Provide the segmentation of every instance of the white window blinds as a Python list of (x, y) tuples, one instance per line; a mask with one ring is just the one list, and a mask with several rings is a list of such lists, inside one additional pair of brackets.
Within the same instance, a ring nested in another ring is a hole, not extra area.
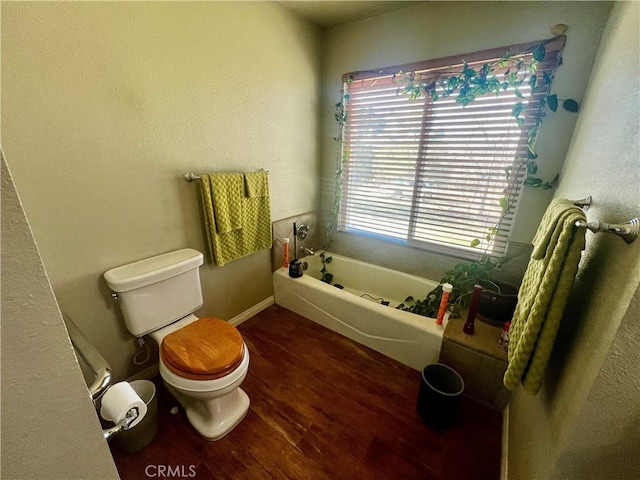
[[(371, 235), (423, 248), (464, 256), (477, 256), (478, 250), (470, 246), (473, 239), (483, 239), (499, 223), (499, 229), (487, 253), (498, 255), (505, 253), (520, 197), (526, 170), (522, 161), (527, 155), (529, 127), (535, 122), (541, 99), (547, 95), (548, 89), (534, 89), (526, 82), (516, 88), (512, 86), (497, 94), (487, 94), (464, 106), (456, 102), (455, 95), (434, 101), (429, 95), (415, 101), (399, 91), (405, 86), (394, 74), (400, 71), (435, 74), (454, 70), (463, 64), (462, 57), (472, 66), (498, 61), (506, 51), (523, 52), (532, 45), (520, 45), (489, 51), (409, 65), (387, 68), (386, 72), (359, 72), (345, 76), (346, 118), (343, 133), (343, 146), (347, 160), (343, 174), (342, 204), (339, 221), (340, 230), (357, 234)], [(537, 75), (551, 77), (563, 44), (547, 46), (546, 57), (538, 65)], [(519, 102), (523, 103), (522, 122), (518, 123), (513, 115), (513, 108)], [(504, 212), (499, 199), (507, 196), (510, 208)]]

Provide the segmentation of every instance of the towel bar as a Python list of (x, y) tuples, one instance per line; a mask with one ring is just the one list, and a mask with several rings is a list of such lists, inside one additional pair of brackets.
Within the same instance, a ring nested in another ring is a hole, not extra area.
[(194, 182), (192, 181), (197, 180), (201, 179), (201, 177), (191, 172), (186, 172), (183, 176), (184, 179), (188, 182)]
[(575, 224), (576, 227), (585, 227), (595, 233), (604, 232), (609, 233), (613, 233), (624, 239), (626, 243), (630, 244), (635, 240), (640, 232), (640, 219), (636, 217), (627, 222), (620, 224), (610, 224), (596, 220), (592, 222), (577, 221)]
[[(193, 182), (193, 181), (201, 179), (201, 176), (196, 174), (192, 172), (187, 172), (183, 174), (183, 178), (188, 182)], [(262, 171), (269, 173), (269, 171), (268, 170), (260, 169)]]
[(587, 211), (591, 205), (592, 199), (591, 195), (579, 200), (573, 201), (571, 202), (576, 206), (577, 206), (581, 208), (585, 211)]

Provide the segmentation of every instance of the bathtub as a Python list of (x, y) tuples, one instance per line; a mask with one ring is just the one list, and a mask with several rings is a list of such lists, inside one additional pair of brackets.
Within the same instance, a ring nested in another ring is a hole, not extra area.
[[(308, 256), (301, 260), (308, 263), (308, 268), (300, 278), (291, 278), (285, 268), (281, 268), (273, 273), (274, 296), (277, 304), (417, 370), (421, 370), (428, 364), (438, 362), (444, 328), (435, 325), (435, 320), (396, 309), (397, 305), (410, 295), (416, 298), (424, 298), (438, 283), (434, 281), (369, 264), (340, 255), (327, 253), (333, 259), (326, 269), (334, 275), (334, 282), (343, 285), (344, 290), (320, 281), (322, 266), (320, 256), (317, 252), (315, 256)], [(371, 298), (381, 297), (390, 302), (388, 307)]]

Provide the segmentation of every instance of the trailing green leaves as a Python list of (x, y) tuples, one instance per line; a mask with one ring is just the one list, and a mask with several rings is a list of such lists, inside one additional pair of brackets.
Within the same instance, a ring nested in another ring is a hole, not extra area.
[[(511, 116), (521, 129), (527, 129), (527, 148), (522, 150), (522, 157), (514, 159), (513, 167), (504, 170), (507, 187), (503, 198), (498, 200), (502, 215), (499, 222), (483, 236), (470, 242), (471, 247), (490, 244), (497, 235), (500, 222), (511, 210), (514, 199), (509, 192), (517, 191), (517, 183), (524, 177), (524, 185), (534, 188), (550, 189), (556, 185), (559, 179), (557, 174), (550, 182), (537, 177), (538, 167), (535, 161), (539, 158), (535, 146), (541, 124), (548, 111), (557, 112), (559, 104), (568, 112), (577, 112), (579, 107), (575, 99), (559, 99), (557, 94), (550, 92), (554, 70), (547, 65), (555, 55), (547, 55), (546, 42), (542, 42), (526, 51), (517, 53), (506, 51), (497, 61), (478, 64), (470, 64), (463, 60), (461, 65), (446, 70), (411, 72), (399, 72), (392, 76), (392, 82), (397, 84), (397, 93), (416, 100), (427, 98), (435, 102), (452, 96), (459, 105), (468, 106), (483, 95), (514, 95), (517, 99), (511, 108)], [(341, 201), (342, 177), (343, 166), (347, 161), (349, 153), (342, 141), (342, 135), (347, 119), (347, 108), (348, 95), (345, 91), (342, 100), (336, 104), (335, 118), (340, 127), (337, 139), (340, 151), (336, 171), (336, 193), (333, 211), (334, 221), (331, 227), (335, 228)], [(347, 76), (345, 82), (347, 86), (355, 81), (352, 76)], [(332, 277), (325, 276), (325, 280), (332, 281)], [(328, 262), (323, 262), (324, 273)]]
[(333, 280), (334, 275), (328, 272), (326, 265), (332, 262), (332, 256), (326, 256), (326, 252), (321, 252), (319, 255), (321, 259), (322, 264), (321, 275), (321, 279), (324, 283), (331, 284)]
[(513, 106), (512, 111), (512, 115), (516, 120), (518, 124), (518, 125), (522, 126), (524, 122), (524, 118), (522, 115), (526, 107), (524, 103), (522, 102), (518, 102)]
[(510, 259), (506, 257), (494, 258), (484, 254), (479, 260), (457, 264), (454, 268), (446, 272), (439, 285), (427, 294), (423, 300), (417, 300), (410, 296), (395, 308), (429, 317), (436, 317), (442, 295), (442, 285), (447, 282), (453, 286), (449, 302), (451, 310), (455, 313), (459, 306), (467, 306), (471, 299), (474, 285), (478, 284), (487, 287), (495, 286), (489, 277), (494, 270), (498, 269)]
[[(534, 176), (537, 172), (535, 144), (546, 106), (551, 112), (557, 112), (560, 100), (556, 94), (548, 94), (540, 97), (539, 103), (533, 105), (521, 89), (521, 85), (528, 85), (532, 94), (547, 93), (551, 87), (552, 75), (547, 71), (538, 72), (538, 63), (545, 61), (546, 53), (545, 41), (531, 48), (529, 59), (521, 54), (514, 54), (510, 51), (505, 52), (500, 60), (492, 64), (484, 63), (480, 66), (471, 66), (464, 60), (460, 71), (428, 78), (424, 78), (414, 72), (405, 73), (401, 72), (396, 76), (406, 83), (403, 92), (413, 100), (427, 96), (433, 101), (455, 95), (457, 103), (467, 106), (481, 96), (491, 93), (497, 95), (509, 89), (519, 100), (512, 107), (511, 115), (520, 127), (524, 127), (527, 120), (528, 111), (534, 112), (533, 122), (528, 131), (528, 146), (526, 154), (527, 175), (523, 185), (535, 188), (550, 189), (557, 183), (557, 178), (551, 181), (545, 181)], [(562, 100), (562, 107), (569, 112), (577, 112), (579, 107), (576, 101), (572, 99)], [(506, 199), (500, 199), (500, 205), (503, 212), (507, 210)], [(508, 180), (512, 178), (508, 169), (505, 173)], [(482, 242), (474, 240), (471, 245), (476, 246)]]
[[(325, 235), (326, 241), (322, 248), (327, 250), (333, 242), (335, 233), (337, 228), (338, 217), (342, 200), (343, 172), (348, 160), (349, 154), (349, 150), (343, 142), (347, 119), (347, 104), (350, 97), (348, 92), (342, 90), (340, 99), (335, 105), (334, 117), (337, 123), (338, 129), (336, 137), (333, 138), (337, 145), (335, 177), (334, 194), (333, 205), (331, 211), (331, 216), (325, 224)], [(354, 83), (353, 77), (349, 75), (346, 82), (348, 84)]]
[(536, 46), (532, 53), (533, 53), (533, 57), (536, 62), (543, 62), (546, 54), (546, 50), (544, 44), (538, 44), (540, 45)]
[(542, 179), (530, 176), (527, 176), (524, 181), (524, 185), (535, 188), (541, 187), (543, 183)]
[[(568, 111), (574, 113), (578, 112), (579, 108), (578, 104), (575, 100), (571, 99), (564, 99), (562, 105), (563, 108)], [(559, 100), (556, 94), (546, 96), (546, 102), (550, 110), (556, 112), (558, 108), (558, 104)]]
[(526, 177), (524, 181), (524, 185), (534, 188), (541, 188), (544, 190), (548, 190), (554, 188), (557, 184), (559, 180), (559, 174), (555, 174), (557, 175), (550, 181), (544, 181), (541, 179), (530, 175)]
[(554, 178), (549, 182), (545, 182), (542, 186), (543, 190), (548, 190), (554, 188), (557, 184), (559, 180), (559, 174), (556, 174)]
[(571, 99), (565, 99), (563, 103), (563, 108), (568, 111), (574, 113), (578, 112), (579, 108), (578, 104), (575, 100)]

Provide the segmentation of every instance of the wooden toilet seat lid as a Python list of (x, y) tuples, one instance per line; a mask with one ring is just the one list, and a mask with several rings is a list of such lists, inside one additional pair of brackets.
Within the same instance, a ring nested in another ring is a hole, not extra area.
[(234, 326), (223, 320), (211, 317), (204, 317), (168, 335), (163, 339), (160, 351), (165, 365), (174, 373), (184, 378), (207, 380), (223, 377), (238, 367), (243, 360), (244, 354), (242, 336)]

